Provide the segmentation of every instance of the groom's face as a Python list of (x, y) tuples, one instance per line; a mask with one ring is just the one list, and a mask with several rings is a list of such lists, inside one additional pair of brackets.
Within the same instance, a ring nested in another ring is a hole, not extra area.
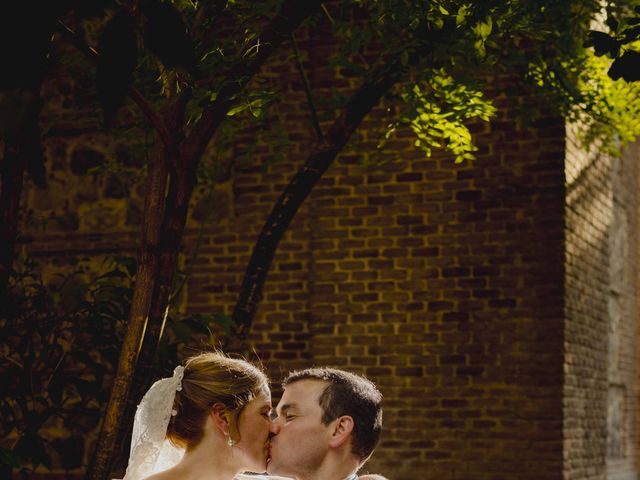
[(331, 435), (330, 426), (324, 425), (321, 420), (322, 412), (319, 402), (320, 396), (328, 384), (319, 380), (299, 380), (286, 386), (282, 397), (276, 408), (277, 417), (272, 424), (272, 436), (270, 450), (270, 459), (267, 466), (268, 473), (298, 478), (302, 478), (316, 471), (328, 452)]

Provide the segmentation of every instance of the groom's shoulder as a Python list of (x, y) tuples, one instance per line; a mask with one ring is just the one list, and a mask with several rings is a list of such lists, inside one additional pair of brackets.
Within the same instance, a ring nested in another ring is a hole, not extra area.
[[(268, 475), (256, 474), (240, 474), (235, 477), (235, 480), (292, 480), (288, 477), (284, 477)], [(358, 480), (390, 480), (385, 477), (381, 475), (375, 474), (366, 474), (358, 477)]]
[(240, 474), (235, 476), (235, 480), (293, 480), (289, 477), (285, 477), (269, 475), (261, 474)]

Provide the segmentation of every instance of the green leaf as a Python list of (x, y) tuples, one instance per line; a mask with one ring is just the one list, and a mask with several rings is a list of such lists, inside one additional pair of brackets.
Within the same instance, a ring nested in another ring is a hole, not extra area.
[(492, 31), (492, 26), (493, 26), (491, 17), (487, 17), (487, 20), (484, 22), (480, 22), (478, 25), (478, 33), (482, 40), (486, 40), (491, 33)]
[(458, 10), (456, 17), (456, 26), (458, 26), (462, 24), (469, 15), (470, 13), (470, 6), (467, 4), (461, 6)]
[(588, 35), (588, 39), (584, 42), (584, 46), (587, 47), (594, 46), (595, 56), (601, 56), (607, 54), (615, 56), (619, 49), (619, 44), (616, 39), (603, 32), (591, 30)]
[(623, 39), (623, 43), (628, 43), (633, 42), (639, 39), (640, 39), (640, 25), (626, 29), (624, 32)]
[(402, 65), (405, 66), (408, 64), (409, 58), (409, 54), (407, 50), (403, 50), (400, 55), (400, 60)]
[(184, 322), (180, 321), (174, 321), (171, 325), (177, 341), (180, 343), (188, 343), (191, 339), (193, 332), (189, 325)]
[(223, 328), (223, 329), (227, 334), (232, 331), (232, 330), (236, 325), (231, 316), (227, 315), (223, 313), (217, 313), (212, 317), (211, 323), (218, 325)]
[(628, 49), (620, 58), (615, 59), (608, 71), (608, 75), (614, 80), (621, 78), (628, 82), (632, 82), (640, 80), (640, 53)]
[(232, 108), (228, 111), (226, 115), (230, 117), (231, 117), (243, 111), (248, 108), (249, 105), (245, 103), (236, 106)]

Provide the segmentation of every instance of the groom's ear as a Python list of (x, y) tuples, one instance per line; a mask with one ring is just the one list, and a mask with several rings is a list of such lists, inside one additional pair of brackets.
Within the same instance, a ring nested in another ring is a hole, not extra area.
[(337, 448), (348, 442), (352, 434), (354, 427), (354, 421), (352, 417), (344, 415), (340, 417), (334, 421), (334, 429), (332, 433), (331, 437), (329, 441), (329, 446), (332, 448)]
[(220, 430), (223, 434), (228, 435), (229, 433), (229, 429), (228, 412), (225, 406), (221, 403), (217, 403), (212, 406), (210, 414), (215, 427)]

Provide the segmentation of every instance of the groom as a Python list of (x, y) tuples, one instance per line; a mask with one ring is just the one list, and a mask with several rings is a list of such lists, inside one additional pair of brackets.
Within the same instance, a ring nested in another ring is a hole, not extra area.
[[(271, 431), (270, 456), (267, 467), (268, 474), (292, 477), (297, 480), (354, 480), (358, 478), (356, 473), (369, 458), (377, 444), (382, 424), (381, 394), (373, 383), (363, 377), (342, 370), (327, 368), (314, 368), (291, 373), (283, 382), (284, 393), (276, 409), (277, 415), (272, 424)], [(362, 476), (362, 480), (375, 478), (386, 480), (382, 477)]]

